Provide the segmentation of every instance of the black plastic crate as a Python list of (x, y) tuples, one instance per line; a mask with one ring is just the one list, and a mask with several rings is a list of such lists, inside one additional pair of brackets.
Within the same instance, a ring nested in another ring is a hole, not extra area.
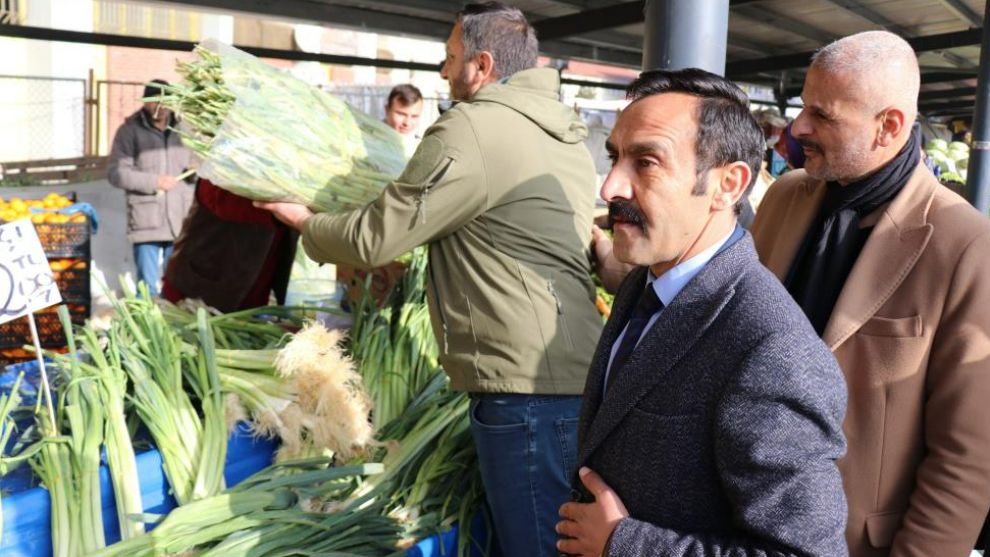
[(90, 225), (88, 221), (80, 222), (52, 223), (38, 223), (34, 225), (46, 255), (50, 258), (80, 258), (90, 260)]
[[(70, 267), (58, 270), (53, 269), (53, 275), (63, 301), (68, 304), (80, 304), (89, 306), (91, 302), (90, 262), (82, 259), (73, 261)], [(85, 313), (85, 317), (89, 316), (88, 307)]]
[[(67, 342), (65, 334), (55, 309), (34, 313), (40, 345), (44, 348), (62, 348), (66, 346)], [(24, 316), (0, 325), (0, 348), (7, 349), (14, 349), (33, 344), (28, 317)], [(88, 315), (90, 309), (88, 304), (68, 304), (70, 311), (70, 319), (75, 324), (83, 324)]]

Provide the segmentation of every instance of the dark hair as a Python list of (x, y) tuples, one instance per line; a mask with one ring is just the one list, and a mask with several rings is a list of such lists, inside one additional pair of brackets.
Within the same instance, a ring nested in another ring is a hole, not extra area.
[(520, 71), (535, 67), (537, 62), (538, 44), (535, 31), (519, 9), (507, 6), (499, 2), (491, 1), (475, 4), (469, 4), (456, 15), (461, 25), (464, 55), (467, 60), (484, 51), (490, 52), (494, 60), (495, 75), (501, 78), (508, 77)]
[(170, 84), (166, 81), (161, 79), (154, 79), (147, 83), (145, 86), (142, 97), (144, 98), (153, 97), (158, 97), (164, 94), (164, 88)]
[[(653, 70), (644, 72), (627, 87), (627, 98), (633, 102), (649, 96), (665, 93), (682, 93), (697, 96), (700, 100), (697, 114), (698, 130), (696, 141), (696, 171), (698, 178), (692, 194), (703, 195), (706, 189), (704, 179), (709, 170), (738, 161), (744, 162), (750, 167), (752, 176), (746, 192), (754, 185), (761, 168), (765, 142), (761, 129), (750, 112), (748, 96), (732, 82), (718, 75), (696, 68), (689, 68), (675, 71), (663, 70)], [(743, 199), (736, 205), (737, 215)]]
[(423, 99), (422, 93), (418, 88), (411, 84), (400, 84), (392, 88), (387, 98), (386, 107), (390, 107), (394, 100), (398, 99), (402, 105), (412, 105), (419, 102)]

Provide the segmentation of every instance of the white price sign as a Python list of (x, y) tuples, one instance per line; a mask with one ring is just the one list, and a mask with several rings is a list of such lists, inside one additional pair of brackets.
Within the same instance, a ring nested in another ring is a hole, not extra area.
[(17, 221), (0, 225), (0, 324), (48, 307), (58, 304), (62, 301), (50, 267), (37, 233), (30, 219), (25, 218)]

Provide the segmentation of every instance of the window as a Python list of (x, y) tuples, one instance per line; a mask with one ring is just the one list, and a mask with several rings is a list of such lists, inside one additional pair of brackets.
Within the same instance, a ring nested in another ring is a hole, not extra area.
[(198, 20), (194, 11), (169, 8), (128, 4), (117, 0), (95, 0), (94, 27), (95, 32), (192, 41), (199, 40)]
[(19, 12), (18, 0), (0, 0), (0, 23), (5, 24), (18, 24), (20, 19)]

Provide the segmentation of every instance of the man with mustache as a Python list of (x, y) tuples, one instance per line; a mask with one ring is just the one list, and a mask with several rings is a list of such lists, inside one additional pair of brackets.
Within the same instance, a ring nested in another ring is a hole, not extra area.
[(919, 69), (915, 54), (904, 40), (888, 32), (873, 31), (850, 36), (824, 47), (814, 58), (801, 93), (805, 106), (791, 127), (806, 156), (804, 169), (789, 173), (774, 184), (762, 203), (752, 230), (761, 260), (782, 280), (838, 360), (849, 384), (849, 409), (844, 427), (849, 443), (848, 455), (839, 463), (849, 503), (848, 544), (853, 557), (962, 557), (970, 553), (990, 506), (990, 420), (985, 409), (990, 396), (990, 223), (964, 200), (940, 184), (919, 159), (920, 137), (911, 129), (917, 113)]
[(737, 222), (739, 202), (759, 171), (765, 139), (749, 112), (747, 95), (729, 81), (699, 69), (644, 72), (627, 90), (632, 103), (621, 114), (606, 146), (614, 163), (601, 191), (609, 206), (615, 236), (614, 256), (635, 267), (621, 285), (591, 365), (582, 406), (574, 500), (560, 507), (559, 550), (580, 557), (706, 556), (729, 555), (744, 557), (845, 556), (846, 503), (835, 461), (845, 452), (841, 427), (846, 401), (845, 384), (836, 362), (782, 285), (759, 262), (750, 236)]
[(505, 557), (554, 556), (556, 512), (567, 498), (576, 452), (580, 395), (602, 323), (594, 304), (588, 251), (596, 182), (593, 162), (583, 142), (588, 129), (570, 108), (559, 101), (560, 78), (556, 69), (536, 67), (538, 47), (535, 33), (520, 10), (495, 2), (468, 5), (459, 15), (447, 42), (447, 57), (440, 74), (449, 81), (452, 97), (459, 101), (430, 127), (402, 175), (368, 206), (345, 214), (312, 214), (305, 206), (281, 203), (264, 205), (290, 225), (301, 229), (306, 252), (315, 260), (364, 267), (383, 265), (416, 246), (429, 245), (428, 299), (442, 364), (454, 389), (471, 393), (471, 427), (498, 540)]

